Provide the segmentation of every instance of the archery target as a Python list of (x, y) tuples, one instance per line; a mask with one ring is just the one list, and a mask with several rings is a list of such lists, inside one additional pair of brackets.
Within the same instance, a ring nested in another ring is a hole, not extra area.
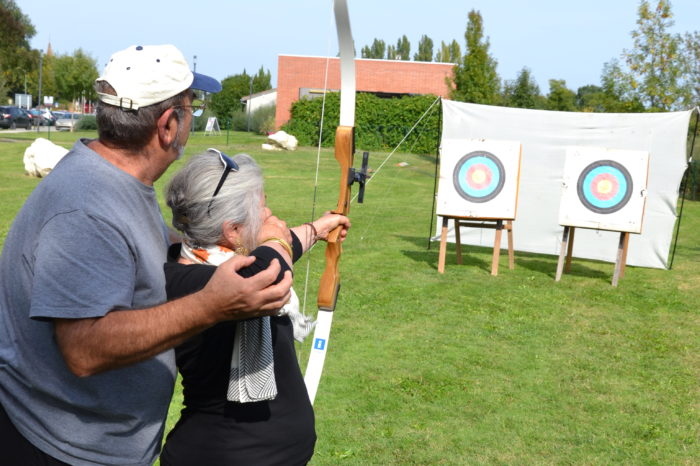
[(634, 232), (640, 234), (646, 196), (646, 186), (649, 158), (648, 152), (642, 151), (618, 150), (590, 147), (567, 147), (559, 219), (561, 225), (575, 226), (605, 230)]
[(501, 191), (505, 183), (506, 175), (503, 165), (497, 156), (487, 151), (474, 151), (462, 157), (453, 170), (453, 180), (454, 186), (459, 195), (463, 197), (467, 201), (479, 203), (486, 202), (496, 197)]
[(438, 192), (437, 215), (484, 218), (514, 219), (517, 206), (517, 192), (519, 177), (521, 147), (520, 142), (492, 140), (465, 140), (443, 140), (441, 151), (440, 176)]

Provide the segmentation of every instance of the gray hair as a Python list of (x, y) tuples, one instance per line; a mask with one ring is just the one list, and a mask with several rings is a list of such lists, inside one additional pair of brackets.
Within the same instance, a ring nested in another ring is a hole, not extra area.
[[(161, 102), (134, 110), (124, 110), (116, 106), (110, 105), (98, 100), (96, 111), (96, 117), (98, 129), (98, 137), (102, 142), (129, 150), (136, 151), (145, 147), (156, 129), (156, 123), (159, 117), (168, 109), (175, 106), (187, 104), (186, 98), (193, 95), (191, 88)], [(97, 81), (94, 88), (98, 92), (117, 95), (112, 86), (107, 81)], [(176, 107), (174, 111), (178, 120), (178, 135), (182, 131), (184, 124), (185, 109)]]
[(264, 193), (264, 183), (261, 169), (248, 154), (237, 154), (231, 158), (239, 165), (239, 172), (231, 171), (216, 197), (212, 196), (217, 185), (222, 176), (224, 167), (218, 155), (212, 152), (206, 152), (192, 157), (182, 169), (177, 172), (168, 184), (165, 195), (167, 204), (172, 210), (172, 226), (182, 233), (195, 247), (210, 247), (220, 243), (223, 238), (222, 225), (226, 222), (243, 226), (243, 246), (251, 250), (257, 246), (257, 237), (263, 222), (260, 214)]

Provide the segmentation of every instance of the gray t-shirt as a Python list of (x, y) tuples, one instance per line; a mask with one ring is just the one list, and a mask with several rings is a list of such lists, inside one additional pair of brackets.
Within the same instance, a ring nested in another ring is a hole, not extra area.
[(158, 453), (176, 372), (173, 351), (168, 351), (142, 363), (84, 378), (77, 377), (69, 371), (55, 341), (52, 318), (89, 318), (103, 316), (113, 310), (138, 309), (160, 304), (166, 301), (163, 265), (166, 260), (167, 232), (157, 201), (154, 189), (112, 165), (86, 146), (89, 141), (79, 141), (33, 192), (14, 221), (0, 257), (0, 402), (20, 432), (34, 445), (59, 460), (76, 465), (109, 464), (152, 465)]

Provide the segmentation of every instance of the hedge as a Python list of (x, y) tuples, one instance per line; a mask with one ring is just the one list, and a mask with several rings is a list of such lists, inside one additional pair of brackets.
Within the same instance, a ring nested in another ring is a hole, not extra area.
[[(436, 100), (433, 95), (409, 96), (398, 98), (382, 98), (366, 93), (357, 93), (355, 128), (356, 146), (358, 150), (393, 150)], [(281, 128), (296, 137), (301, 145), (318, 146), (323, 98), (310, 99), (304, 98), (292, 104), (290, 121)], [(401, 147), (401, 151), (421, 154), (435, 154), (440, 136), (439, 123), (440, 106), (435, 105), (408, 137)], [(335, 129), (339, 123), (339, 93), (327, 93), (325, 101), (323, 132), (321, 136), (323, 146), (333, 146), (335, 141)]]

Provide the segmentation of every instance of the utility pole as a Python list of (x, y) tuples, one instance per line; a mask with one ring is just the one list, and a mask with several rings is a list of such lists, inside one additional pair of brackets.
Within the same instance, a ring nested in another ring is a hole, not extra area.
[(43, 60), (43, 49), (40, 49), (40, 55), (39, 72), (38, 93), (38, 102), (37, 107), (40, 107), (42, 104), (42, 82)]

